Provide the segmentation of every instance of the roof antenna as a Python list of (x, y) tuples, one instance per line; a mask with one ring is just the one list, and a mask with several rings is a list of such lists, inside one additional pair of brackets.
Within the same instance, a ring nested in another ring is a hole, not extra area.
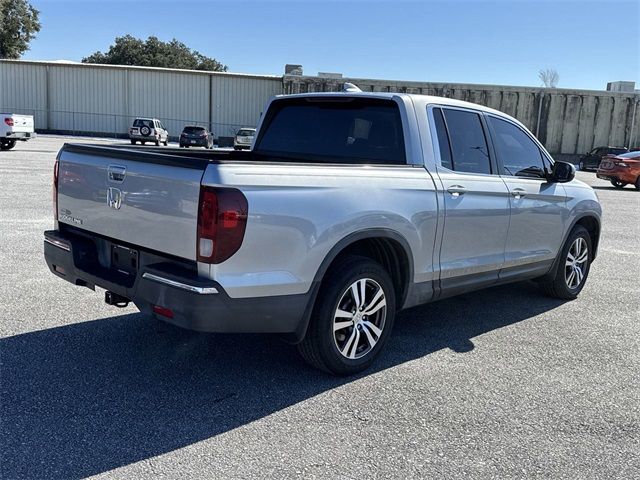
[(350, 83), (346, 82), (343, 86), (343, 92), (362, 92), (362, 91), (357, 85)]

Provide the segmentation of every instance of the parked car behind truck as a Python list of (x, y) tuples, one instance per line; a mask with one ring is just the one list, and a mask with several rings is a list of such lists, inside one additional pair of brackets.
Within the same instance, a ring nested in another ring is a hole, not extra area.
[(581, 156), (579, 160), (579, 169), (584, 171), (589, 170), (598, 170), (601, 161), (606, 157), (610, 155), (617, 155), (628, 152), (628, 148), (622, 147), (601, 146), (595, 148), (591, 151)]
[(35, 137), (33, 116), (29, 115), (24, 115), (5, 113), (0, 113), (0, 118), (2, 121), (0, 124), (0, 150), (9, 150), (15, 147), (16, 143), (19, 141), (26, 141)]
[[(601, 209), (593, 189), (576, 179), (573, 165), (555, 161), (521, 123), (500, 112), (473, 104), (445, 98), (391, 93), (320, 93), (276, 97), (269, 103), (250, 152), (128, 151), (109, 146), (65, 145), (59, 155), (54, 182), (56, 229), (45, 232), (45, 257), (52, 273), (76, 285), (105, 288), (107, 303), (120, 306), (132, 302), (142, 311), (183, 328), (217, 332), (270, 332), (284, 335), (312, 366), (337, 374), (351, 374), (367, 368), (379, 354), (389, 337), (398, 310), (485, 287), (535, 278), (549, 294), (562, 299), (575, 299), (584, 286), (598, 248)], [(148, 203), (129, 205), (129, 199), (142, 191), (159, 196), (154, 209)], [(65, 180), (68, 170), (84, 178), (93, 192)]]
[(601, 179), (608, 180), (616, 188), (620, 189), (630, 184), (635, 186), (636, 190), (640, 190), (640, 151), (632, 151), (632, 152), (606, 157), (601, 163), (597, 171), (597, 177)]
[(207, 128), (198, 126), (185, 126), (179, 138), (179, 147), (187, 148), (191, 146), (200, 146), (208, 149), (213, 147), (214, 140), (213, 138), (213, 134), (208, 131)]
[(136, 118), (129, 130), (129, 135), (132, 146), (138, 142), (139, 142), (143, 145), (148, 142), (153, 143), (158, 147), (161, 143), (168, 146), (169, 134), (160, 120), (153, 118)]
[(250, 149), (253, 142), (256, 132), (256, 128), (241, 128), (236, 134), (234, 138), (234, 149), (237, 150), (246, 149)]

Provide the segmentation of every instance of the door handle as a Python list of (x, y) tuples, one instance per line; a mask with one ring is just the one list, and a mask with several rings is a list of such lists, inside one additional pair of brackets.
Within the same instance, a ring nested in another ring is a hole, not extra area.
[(459, 195), (463, 195), (467, 190), (464, 186), (458, 185), (452, 185), (447, 188), (447, 191), (454, 197), (458, 197)]
[(518, 199), (525, 196), (527, 191), (521, 188), (513, 188), (515, 189), (511, 190), (511, 194), (517, 199)]

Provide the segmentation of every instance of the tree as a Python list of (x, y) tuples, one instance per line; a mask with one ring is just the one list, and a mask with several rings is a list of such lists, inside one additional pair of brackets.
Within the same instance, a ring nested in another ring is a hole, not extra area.
[(0, 58), (13, 59), (18, 59), (23, 53), (29, 49), (29, 44), (41, 27), (39, 20), (39, 11), (29, 4), (28, 0), (0, 0)]
[(212, 58), (206, 57), (199, 52), (188, 48), (185, 44), (174, 39), (169, 42), (164, 42), (152, 35), (145, 41), (129, 35), (117, 37), (114, 44), (110, 46), (108, 51), (104, 53), (99, 51), (81, 60), (85, 63), (90, 63), (143, 66), (211, 71), (227, 71), (227, 66)]
[(550, 88), (555, 88), (557, 85), (559, 80), (559, 76), (558, 72), (554, 69), (541, 69), (539, 72), (539, 77), (545, 87)]

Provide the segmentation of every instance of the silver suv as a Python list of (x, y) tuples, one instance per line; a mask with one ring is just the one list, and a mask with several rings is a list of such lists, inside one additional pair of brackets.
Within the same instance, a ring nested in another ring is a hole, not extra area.
[(253, 142), (256, 131), (256, 128), (241, 128), (236, 134), (234, 138), (234, 149), (237, 150), (246, 149), (250, 149)]
[(166, 146), (168, 145), (169, 134), (161, 121), (155, 118), (136, 118), (129, 130), (129, 135), (132, 146), (139, 142), (143, 145), (147, 142), (154, 143), (158, 146), (162, 143)]

